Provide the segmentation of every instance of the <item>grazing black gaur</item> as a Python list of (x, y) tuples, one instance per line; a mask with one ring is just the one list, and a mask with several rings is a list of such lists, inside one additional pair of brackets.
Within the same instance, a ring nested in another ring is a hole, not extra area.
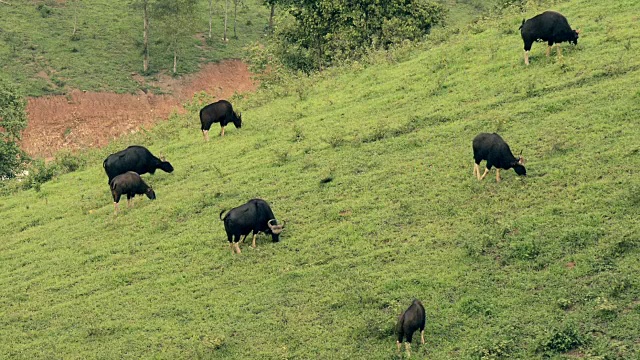
[(228, 240), (233, 253), (241, 253), (238, 243), (243, 235), (243, 243), (249, 233), (253, 232), (252, 248), (256, 248), (256, 237), (259, 232), (263, 232), (272, 235), (272, 242), (279, 242), (279, 235), (286, 224), (279, 225), (268, 203), (261, 199), (253, 199), (238, 207), (230, 209), (223, 219), (222, 215), (226, 210), (221, 211), (219, 217), (223, 221)]
[(132, 171), (131, 171), (118, 175), (111, 180), (109, 185), (111, 190), (114, 202), (114, 213), (117, 214), (119, 207), (118, 205), (121, 195), (126, 194), (127, 196), (127, 208), (132, 205), (131, 200), (137, 194), (141, 195), (144, 194), (150, 199), (155, 201), (156, 197), (154, 190), (143, 181), (139, 174)]
[(406, 339), (405, 347), (408, 356), (410, 356), (412, 337), (414, 332), (418, 329), (420, 329), (421, 339), (421, 344), (425, 344), (424, 335), (424, 331), (426, 320), (425, 310), (420, 300), (414, 299), (412, 303), (406, 311), (400, 315), (396, 326), (397, 340), (397, 351), (399, 352), (403, 339)]
[[(524, 158), (520, 156), (519, 158), (514, 157), (508, 145), (498, 134), (481, 133), (473, 139), (472, 147), (473, 148), (475, 164), (474, 165), (474, 173), (480, 181), (484, 178), (494, 165), (496, 168), (496, 182), (501, 181), (500, 174), (500, 169), (508, 169), (513, 168), (518, 175), (526, 176), (526, 170), (524, 166)], [(480, 176), (480, 169), (479, 165), (482, 160), (486, 160), (486, 168), (484, 173)]]
[(161, 160), (153, 155), (149, 150), (142, 146), (129, 146), (128, 148), (108, 156), (103, 162), (103, 166), (108, 177), (110, 183), (113, 178), (128, 171), (132, 171), (141, 174), (149, 173), (154, 174), (158, 168), (168, 173), (173, 172), (174, 168), (169, 162)]
[(225, 127), (229, 123), (233, 123), (236, 128), (241, 128), (242, 123), (241, 114), (236, 113), (233, 109), (232, 104), (225, 100), (221, 100), (208, 105), (201, 109), (200, 114), (201, 128), (206, 142), (209, 140), (208, 132), (213, 123), (220, 123), (221, 129), (220, 136), (224, 136)]
[(560, 42), (569, 42), (577, 45), (580, 30), (572, 30), (566, 18), (560, 13), (552, 11), (546, 11), (528, 20), (523, 19), (522, 23), (519, 29), (521, 30), (521, 36), (524, 42), (524, 56), (525, 64), (529, 66), (529, 52), (534, 41), (546, 41), (548, 45), (545, 56), (549, 56), (552, 45), (555, 43), (556, 45), (558, 56), (561, 56)]

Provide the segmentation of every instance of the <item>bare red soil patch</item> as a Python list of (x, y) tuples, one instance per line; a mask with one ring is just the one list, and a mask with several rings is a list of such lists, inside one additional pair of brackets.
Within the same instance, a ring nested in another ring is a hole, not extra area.
[[(137, 131), (142, 127), (148, 129), (160, 120), (165, 119), (174, 111), (183, 112), (181, 104), (192, 97), (197, 91), (205, 91), (219, 99), (227, 98), (236, 93), (242, 93), (256, 90), (246, 65), (237, 59), (214, 64), (206, 64), (199, 73), (188, 75), (181, 79), (175, 79), (170, 76), (159, 76), (157, 81), (146, 84), (160, 89), (172, 95), (157, 95), (141, 92), (138, 95), (75, 91), (67, 95), (29, 98), (27, 108), (29, 123), (23, 134), (22, 147), (29, 155), (49, 158), (62, 149), (75, 150), (90, 147), (99, 147), (124, 134)], [(145, 79), (134, 74), (136, 81), (141, 82)]]

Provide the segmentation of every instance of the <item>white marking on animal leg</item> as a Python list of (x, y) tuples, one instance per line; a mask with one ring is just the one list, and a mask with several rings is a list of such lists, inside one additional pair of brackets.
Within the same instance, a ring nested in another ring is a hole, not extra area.
[(485, 168), (485, 172), (483, 174), (479, 179), (479, 180), (483, 180), (489, 171), (489, 169), (487, 168)]
[(254, 234), (253, 236), (252, 243), (252, 247), (255, 248), (256, 248), (256, 240), (257, 234)]

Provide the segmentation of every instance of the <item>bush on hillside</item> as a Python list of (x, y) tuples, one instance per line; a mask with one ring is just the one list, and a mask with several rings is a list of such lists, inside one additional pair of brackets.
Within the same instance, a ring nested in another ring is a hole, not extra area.
[(22, 131), (27, 127), (26, 100), (12, 84), (0, 79), (0, 178), (12, 178), (20, 169), (23, 163), (27, 158), (26, 154), (20, 149), (19, 143)]
[(45, 161), (41, 159), (37, 159), (33, 161), (27, 166), (28, 174), (22, 181), (22, 189), (27, 190), (32, 188), (40, 192), (40, 185), (51, 180), (57, 176), (83, 169), (87, 164), (86, 159), (80, 155), (74, 154), (68, 151), (61, 151), (57, 155), (55, 160), (49, 163), (45, 163)]
[(537, 351), (547, 356), (551, 356), (554, 354), (567, 352), (585, 344), (586, 340), (576, 327), (572, 325), (568, 325), (561, 329), (555, 328), (550, 331), (548, 336), (546, 337), (539, 343)]

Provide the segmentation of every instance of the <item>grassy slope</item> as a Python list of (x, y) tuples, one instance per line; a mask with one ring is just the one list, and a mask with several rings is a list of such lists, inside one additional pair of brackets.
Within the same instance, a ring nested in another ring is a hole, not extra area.
[[(61, 177), (34, 190), (0, 198), (0, 358), (66, 357), (77, 358), (155, 357), (162, 358), (392, 358), (395, 345), (391, 333), (395, 318), (415, 297), (422, 299), (428, 313), (427, 345), (418, 351), (420, 358), (440, 359), (480, 357), (535, 358), (578, 339), (585, 343), (568, 356), (638, 357), (640, 312), (638, 270), (640, 183), (638, 179), (640, 122), (640, 60), (632, 55), (640, 46), (637, 2), (624, 0), (613, 6), (578, 0), (555, 6), (585, 32), (577, 48), (565, 46), (564, 59), (544, 58), (544, 45), (534, 45), (531, 66), (524, 68), (517, 29), (522, 13), (478, 24), (430, 50), (410, 52), (398, 62), (325, 73), (322, 78), (292, 86), (291, 96), (259, 103), (257, 97), (240, 103), (246, 123), (241, 130), (229, 129), (225, 138), (202, 143), (195, 114), (170, 121), (128, 141), (142, 143), (171, 160), (177, 171), (145, 176), (157, 191), (158, 201), (140, 200), (115, 218), (99, 158), (125, 144), (114, 144), (96, 157), (96, 166)], [(278, 245), (261, 236), (256, 251), (245, 245), (241, 256), (231, 256), (218, 213), (255, 196), (270, 200), (278, 218), (290, 220)], [(517, 152), (523, 148), (529, 176), (522, 180), (509, 170), (498, 185), (492, 175), (480, 183), (472, 177), (471, 139), (479, 132), (498, 130)], [(318, 181), (331, 174), (335, 180), (322, 186)]]
[[(125, 93), (136, 91), (140, 85), (129, 75), (133, 72), (142, 72), (141, 44), (142, 40), (142, 14), (130, 7), (127, 0), (94, 0), (78, 2), (78, 25), (77, 40), (71, 40), (73, 25), (73, 2), (51, 6), (51, 2), (38, 2), (50, 4), (51, 14), (43, 18), (33, 1), (13, 1), (11, 6), (7, 5), (0, 6), (0, 16), (3, 20), (0, 33), (0, 74), (22, 85), (28, 94), (33, 96), (65, 92), (67, 88)], [(195, 72), (201, 62), (216, 61), (228, 58), (238, 58), (246, 44), (258, 40), (263, 34), (269, 11), (260, 1), (250, 0), (238, 12), (238, 40), (232, 39), (226, 44), (221, 41), (223, 25), (223, 3), (217, 2), (213, 28), (214, 39), (211, 46), (202, 46), (202, 41), (194, 37), (191, 45), (179, 59), (178, 64), (179, 74)], [(151, 22), (150, 39), (150, 65), (153, 72), (171, 69), (173, 62), (172, 54), (159, 40)], [(208, 34), (208, 2), (202, 0), (199, 4), (199, 31)], [(232, 11), (228, 31), (232, 35)], [(41, 75), (48, 75), (50, 81)]]

